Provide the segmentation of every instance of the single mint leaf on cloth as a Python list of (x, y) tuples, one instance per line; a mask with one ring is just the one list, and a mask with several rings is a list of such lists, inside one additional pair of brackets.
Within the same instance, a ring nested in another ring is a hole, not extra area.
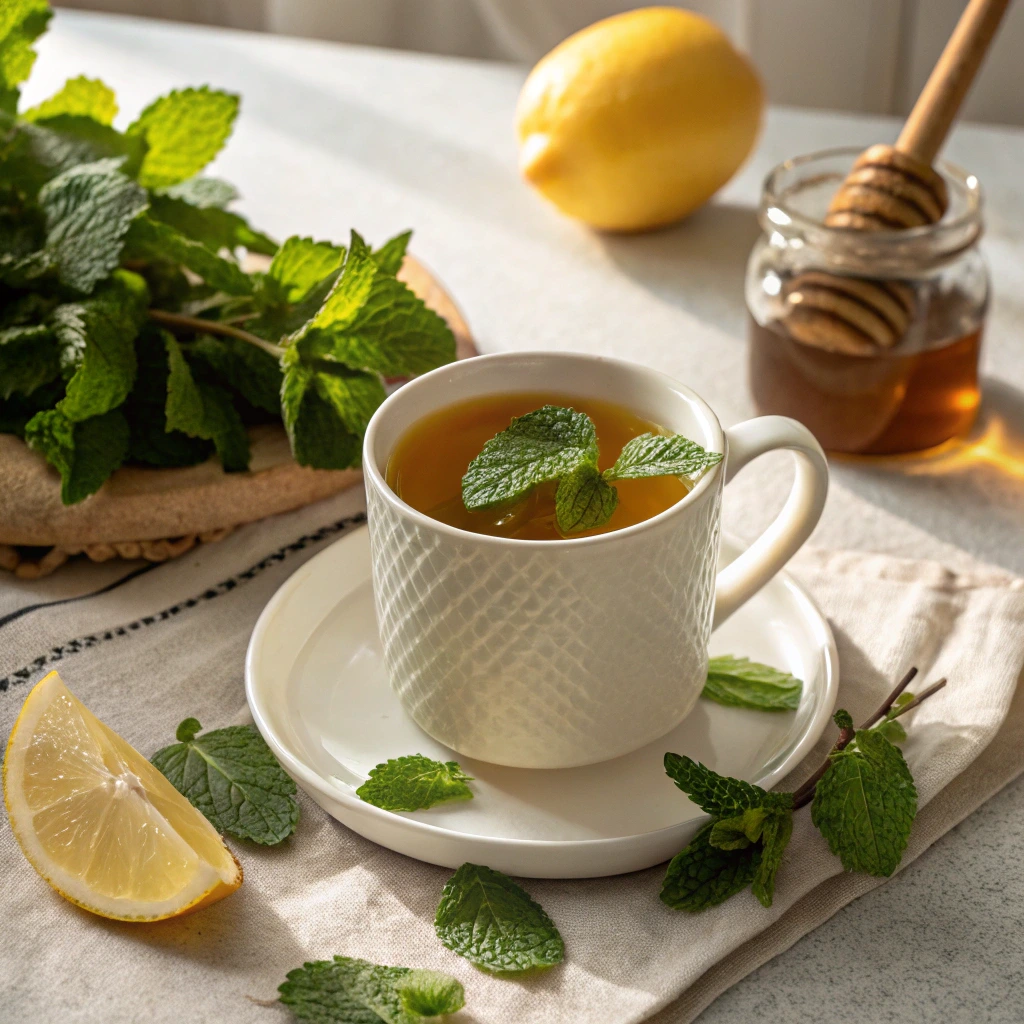
[(77, 115), (87, 117), (105, 126), (111, 125), (118, 109), (114, 92), (100, 80), (80, 76), (68, 80), (58, 92), (38, 105), (25, 111), (21, 116), (26, 120), (35, 121), (60, 115)]
[(888, 878), (899, 864), (911, 831), (917, 808), (917, 794), (911, 773), (900, 750), (876, 729), (857, 730), (852, 742), (842, 750), (831, 754), (829, 767), (817, 785), (812, 806), (812, 821), (826, 839), (831, 851), (839, 856), (845, 869)]
[(803, 688), (802, 682), (788, 673), (747, 659), (728, 655), (710, 658), (705, 687), (701, 696), (724, 705), (770, 711), (783, 711), (794, 710), (798, 707)]
[(50, 325), (59, 344), (62, 373), (69, 377), (66, 396), (57, 406), (67, 418), (77, 422), (103, 413), (122, 404), (130, 393), (136, 374), (135, 338), (145, 320), (149, 293), (145, 280), (137, 274), (119, 269), (85, 301), (58, 305), (51, 314)]
[(458, 1012), (465, 1004), (465, 995), (463, 986), (458, 980), (444, 973), (431, 970), (416, 969), (396, 981), (395, 987), (399, 995), (402, 1007), (408, 1013), (418, 1017), (433, 1017), (444, 1016)]
[(41, 453), (60, 474), (62, 483), (61, 496), (63, 504), (70, 505), (83, 500), (95, 492), (122, 463), (129, 452), (129, 425), (121, 411), (116, 409), (99, 416), (77, 423), (72, 422), (56, 408), (35, 415), (25, 426), (25, 441), (35, 450)]
[(287, 979), (279, 988), (280, 1001), (291, 1008), (298, 1018), (313, 1024), (415, 1024), (424, 1018), (453, 1013), (464, 1007), (464, 989), (457, 980), (440, 972), (378, 965), (360, 959), (336, 956), (332, 960), (310, 962), (288, 973)]
[(383, 1018), (349, 994), (346, 984), (347, 974), (337, 969), (333, 961), (306, 962), (303, 967), (290, 971), (278, 989), (280, 1001), (291, 1009), (296, 1018), (309, 1024), (380, 1024)]
[(170, 261), (182, 264), (199, 276), (209, 285), (230, 295), (250, 295), (253, 287), (252, 281), (234, 261), (220, 256), (201, 243), (187, 237), (170, 225), (148, 216), (141, 216), (136, 219), (128, 231), (125, 250), (127, 258), (137, 260)]
[(309, 237), (292, 236), (283, 243), (275, 254), (261, 284), (260, 299), (266, 304), (294, 305), (308, 296), (314, 287), (339, 270), (344, 262), (346, 249), (327, 242), (318, 242)]
[(295, 458), (302, 465), (325, 469), (343, 469), (360, 465), (362, 436), (372, 414), (385, 397), (383, 385), (376, 374), (322, 364), (317, 370), (299, 362), (293, 349), (285, 355), (286, 368), (281, 393), (281, 413)]
[(632, 438), (623, 448), (614, 465), (603, 474), (607, 480), (644, 478), (669, 475), (693, 477), (722, 461), (722, 453), (709, 452), (694, 442), (680, 435), (665, 436), (648, 433)]
[(169, 225), (183, 235), (202, 244), (215, 253), (222, 249), (234, 250), (241, 246), (250, 251), (272, 256), (278, 249), (277, 243), (264, 234), (252, 228), (244, 218), (233, 212), (214, 206), (196, 206), (181, 198), (158, 194), (151, 196), (149, 216)]
[(764, 907), (769, 908), (773, 902), (775, 877), (781, 864), (783, 855), (792, 835), (793, 823), (791, 810), (779, 810), (769, 815), (764, 822), (761, 834), (761, 855), (751, 886), (754, 895)]
[(373, 252), (373, 257), (379, 268), (385, 273), (391, 275), (396, 275), (401, 268), (413, 232), (407, 231), (387, 241), (382, 247)]
[(476, 965), (492, 972), (518, 972), (539, 967), (549, 967), (561, 962), (564, 956), (564, 944), (557, 928), (542, 908), (519, 886), (505, 875), (488, 867), (466, 863), (460, 867), (444, 887), (435, 918), (435, 931), (444, 945)]
[(438, 803), (455, 800), (471, 799), (473, 794), (465, 782), (472, 780), (456, 762), (441, 762), (416, 754), (388, 760), (372, 769), (366, 782), (356, 790), (356, 794), (364, 801), (389, 811), (413, 811), (428, 808)]
[(589, 417), (572, 409), (549, 405), (513, 420), (510, 426), (487, 442), (480, 453), (470, 464), (462, 480), (462, 498), (467, 509), (476, 510), (489, 508), (518, 500), (537, 484), (560, 479), (582, 465), (596, 466), (598, 457), (596, 430)]
[(739, 849), (725, 850), (711, 845), (710, 838), (714, 823), (710, 823), (702, 828), (691, 841), (669, 864), (660, 895), (662, 902), (673, 909), (695, 913), (700, 912), (722, 903), (752, 883), (760, 863), (761, 847), (753, 843)]
[(231, 401), (230, 394), (219, 386), (194, 378), (181, 346), (173, 336), (166, 334), (164, 338), (168, 356), (168, 375), (166, 409), (166, 429), (180, 431), (192, 437), (207, 439), (213, 442), (226, 472), (236, 472), (248, 469), (250, 455), (248, 437), (243, 421)]
[(53, 333), (49, 327), (40, 324), (11, 326), (0, 330), (0, 398), (7, 400), (14, 394), (30, 395), (56, 377), (59, 372), (58, 346)]
[(273, 845), (282, 841), (294, 831), (299, 817), (295, 783), (284, 771), (255, 727), (251, 725), (233, 726), (198, 734), (201, 727), (197, 719), (187, 719), (179, 725), (176, 735), (179, 742), (159, 750), (150, 760), (168, 779), (211, 823), (220, 832), (265, 845)]
[(280, 362), (268, 353), (246, 342), (230, 337), (214, 337), (210, 335), (200, 335), (188, 347), (193, 358), (206, 364), (220, 380), (243, 396), (250, 404), (270, 414), (280, 415), (280, 395), (283, 377)]
[(148, 146), (137, 178), (143, 186), (156, 189), (173, 185), (190, 178), (204, 168), (218, 153), (231, 133), (238, 110), (239, 98), (235, 95), (204, 87), (173, 91), (151, 103), (127, 129), (128, 134), (143, 136)]
[(612, 517), (618, 502), (617, 489), (607, 483), (598, 470), (592, 464), (584, 463), (560, 479), (556, 493), (556, 518), (559, 530), (564, 534), (583, 531), (605, 525)]
[(444, 319), (426, 306), (405, 284), (380, 269), (364, 242), (354, 233), (342, 272), (319, 310), (289, 340), (305, 360), (328, 360), (355, 369), (366, 369), (388, 376), (407, 376), (422, 373), (456, 359), (454, 336)]
[(686, 756), (669, 752), (665, 754), (664, 763), (666, 772), (679, 788), (698, 806), (707, 813), (719, 817), (733, 817), (750, 808), (783, 809), (792, 807), (792, 794), (769, 792), (751, 783), (719, 775), (711, 769)]
[(222, 208), (241, 197), (238, 191), (230, 182), (211, 176), (197, 175), (183, 181), (158, 190), (158, 194), (177, 199), (181, 199), (193, 206), (201, 208), (217, 207)]
[(46, 246), (56, 264), (61, 282), (78, 291), (88, 293), (118, 265), (126, 237), (133, 220), (149, 203), (144, 189), (120, 172), (118, 159), (107, 159), (72, 167), (47, 183), (39, 192), (39, 202), (46, 219), (47, 229)]

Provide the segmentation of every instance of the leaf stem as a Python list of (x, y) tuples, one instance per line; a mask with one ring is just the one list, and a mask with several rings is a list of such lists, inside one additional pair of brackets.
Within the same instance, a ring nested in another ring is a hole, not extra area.
[[(793, 794), (793, 810), (798, 809), (812, 801), (817, 784), (830, 766), (832, 754), (844, 749), (854, 737), (855, 730), (843, 728), (840, 732), (838, 739), (824, 762)], [(896, 701), (919, 672), (916, 667), (912, 667), (896, 686), (876, 712), (866, 720), (860, 729), (866, 730), (888, 715)], [(942, 678), (908, 702), (890, 716), (894, 719), (918, 706), (925, 700), (946, 685), (948, 679)]]
[(256, 346), (275, 358), (279, 359), (284, 355), (285, 349), (238, 327), (226, 323), (150, 308), (149, 317), (156, 322), (172, 327), (186, 328), (191, 330), (230, 336)]

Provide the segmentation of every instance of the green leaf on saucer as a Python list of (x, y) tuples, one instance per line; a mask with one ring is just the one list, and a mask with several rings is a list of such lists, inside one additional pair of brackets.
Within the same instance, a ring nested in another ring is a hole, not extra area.
[(783, 711), (794, 710), (798, 707), (803, 688), (802, 682), (790, 674), (750, 660), (728, 655), (710, 658), (705, 687), (701, 696), (724, 705), (770, 711)]
[(372, 769), (367, 780), (356, 792), (361, 799), (383, 809), (393, 811), (413, 811), (428, 808), (438, 803), (455, 800), (471, 799), (473, 795), (466, 782), (473, 780), (461, 768), (457, 762), (440, 762), (418, 754), (388, 760)]

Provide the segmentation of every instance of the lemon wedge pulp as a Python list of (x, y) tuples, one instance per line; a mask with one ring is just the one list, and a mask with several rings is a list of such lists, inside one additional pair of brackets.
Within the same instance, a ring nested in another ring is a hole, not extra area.
[(155, 921), (195, 910), (229, 894), (242, 883), (242, 869), (210, 823), (150, 762), (85, 708), (69, 691), (56, 672), (51, 672), (30, 691), (7, 744), (3, 775), (4, 797), (14, 834), (31, 865), (62, 897), (101, 916), (120, 920)]

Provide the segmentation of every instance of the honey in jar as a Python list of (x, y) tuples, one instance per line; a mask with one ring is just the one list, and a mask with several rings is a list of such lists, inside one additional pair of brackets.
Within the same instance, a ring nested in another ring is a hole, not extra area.
[[(749, 386), (759, 413), (787, 415), (804, 422), (828, 451), (883, 456), (924, 450), (970, 431), (980, 400), (978, 370), (984, 317), (988, 298), (988, 274), (976, 244), (981, 231), (980, 198), (977, 180), (958, 169), (940, 165), (951, 195), (946, 216), (936, 224), (903, 231), (860, 232), (827, 227), (821, 222), (832, 194), (845, 177), (857, 150), (812, 155), (782, 164), (767, 178), (761, 208), (762, 237), (755, 245), (748, 267), (746, 292), (749, 312)], [(792, 301), (800, 281), (810, 278), (818, 289), (834, 287), (836, 302), (817, 309), (817, 332), (809, 332), (794, 315)], [(902, 306), (890, 304), (892, 312), (864, 300), (869, 289), (882, 290)]]

